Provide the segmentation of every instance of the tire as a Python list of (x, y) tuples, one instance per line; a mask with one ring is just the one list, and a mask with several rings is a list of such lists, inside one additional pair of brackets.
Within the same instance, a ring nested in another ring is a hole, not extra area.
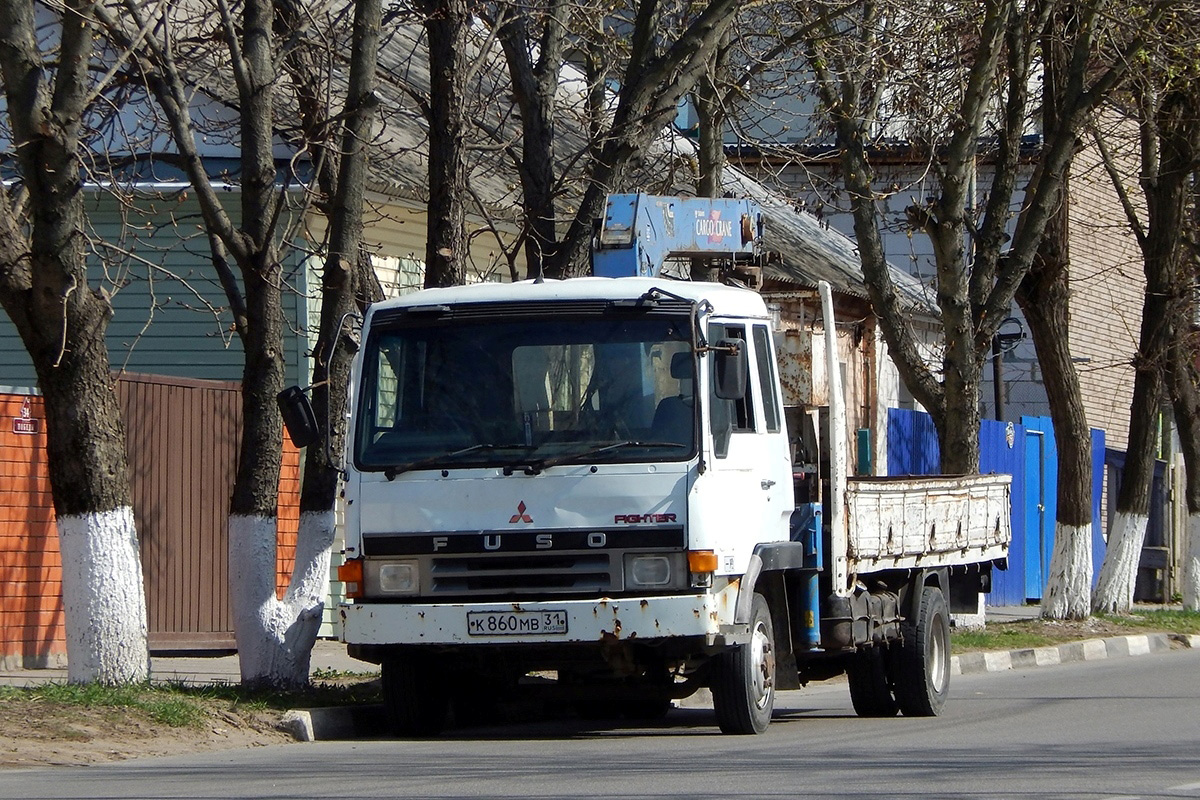
[(664, 664), (655, 662), (647, 667), (644, 674), (630, 683), (627, 694), (620, 702), (621, 710), (624, 717), (631, 720), (652, 721), (664, 718), (673, 706), (671, 694), (674, 686), (674, 675)]
[(622, 711), (606, 697), (589, 697), (576, 699), (572, 705), (577, 716), (581, 719), (587, 721), (605, 721), (618, 719)]
[(894, 696), (883, 650), (878, 647), (869, 647), (861, 650), (853, 655), (846, 669), (852, 703), (857, 715), (861, 717), (894, 717), (898, 712), (899, 706)]
[(775, 696), (775, 650), (771, 617), (766, 599), (756, 593), (752, 605), (750, 641), (715, 657), (712, 663), (713, 672), (710, 681), (718, 724), (724, 734), (761, 734), (766, 730), (771, 718)]
[(905, 620), (902, 626), (903, 641), (899, 647), (894, 647), (895, 657), (892, 663), (892, 677), (896, 701), (905, 716), (936, 716), (941, 713), (948, 695), (950, 675), (950, 632), (948, 608), (941, 590), (934, 586), (924, 586), (921, 591), (919, 610), (915, 620)]
[(417, 656), (402, 656), (385, 659), (381, 666), (382, 692), (387, 719), (394, 735), (406, 737), (425, 737), (437, 735), (443, 730), (450, 704), (449, 689), (444, 674), (433, 659)]
[(671, 697), (663, 693), (643, 692), (634, 692), (620, 703), (623, 716), (629, 720), (646, 721), (659, 720), (666, 716), (672, 707)]

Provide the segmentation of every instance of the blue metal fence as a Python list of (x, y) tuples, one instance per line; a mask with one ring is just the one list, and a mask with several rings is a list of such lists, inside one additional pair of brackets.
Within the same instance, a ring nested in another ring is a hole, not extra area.
[[(988, 598), (988, 605), (1016, 605), (1041, 599), (1047, 577), (1054, 540), (1057, 494), (1057, 447), (1051, 422), (1048, 417), (1024, 417), (1020, 424), (983, 419), (980, 431), (980, 472), (985, 473), (1004, 473), (1012, 476), (1011, 505), (1012, 535), (1007, 570), (993, 572), (993, 589)], [(937, 474), (940, 470), (940, 451), (932, 420), (927, 413), (890, 408), (888, 422), (888, 473), (892, 475)], [(1093, 474), (1093, 555), (1096, 565), (1104, 555), (1100, 524), (1100, 508), (1103, 480), (1105, 435), (1103, 431), (1092, 429)]]

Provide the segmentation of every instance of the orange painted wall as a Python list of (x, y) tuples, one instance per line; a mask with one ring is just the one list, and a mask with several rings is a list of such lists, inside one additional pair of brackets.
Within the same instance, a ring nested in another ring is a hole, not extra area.
[[(61, 579), (61, 563), (47, 465), (45, 421), (41, 397), (0, 393), (0, 669), (60, 667), (65, 665), (65, 639)], [(278, 583), (281, 593), (293, 570), (299, 513), (300, 453), (285, 439), (284, 462), (281, 478), (279, 512)], [(37, 428), (37, 433), (14, 433), (14, 419), (18, 428)], [(224, 558), (223, 552), (212, 557)]]
[[(61, 563), (48, 476), (44, 414), (40, 397), (2, 394), (0, 398), (0, 579), (3, 593), (0, 605), (0, 663), (7, 668), (60, 666), (65, 664), (64, 618), (61, 585)], [(14, 426), (25, 428), (36, 426), (37, 433), (14, 433)]]

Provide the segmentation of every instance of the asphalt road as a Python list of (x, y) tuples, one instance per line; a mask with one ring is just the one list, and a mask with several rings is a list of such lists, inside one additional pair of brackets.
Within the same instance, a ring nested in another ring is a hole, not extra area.
[(945, 715), (935, 719), (859, 719), (854, 717), (844, 684), (823, 684), (780, 696), (769, 732), (757, 737), (720, 736), (708, 709), (677, 709), (655, 727), (597, 727), (573, 719), (456, 730), (443, 740), (323, 742), (85, 767), (0, 772), (0, 798), (503, 798), (675, 798), (917, 797), (924, 798), (1200, 798), (1200, 651), (1191, 650), (994, 674), (956, 676)]

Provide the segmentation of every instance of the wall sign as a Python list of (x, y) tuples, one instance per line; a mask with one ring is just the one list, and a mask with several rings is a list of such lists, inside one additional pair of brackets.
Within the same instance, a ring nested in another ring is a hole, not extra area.
[(19, 417), (12, 418), (12, 430), (14, 434), (27, 435), (37, 435), (40, 431), (40, 420), (32, 417), (30, 397), (26, 397), (22, 406)]

